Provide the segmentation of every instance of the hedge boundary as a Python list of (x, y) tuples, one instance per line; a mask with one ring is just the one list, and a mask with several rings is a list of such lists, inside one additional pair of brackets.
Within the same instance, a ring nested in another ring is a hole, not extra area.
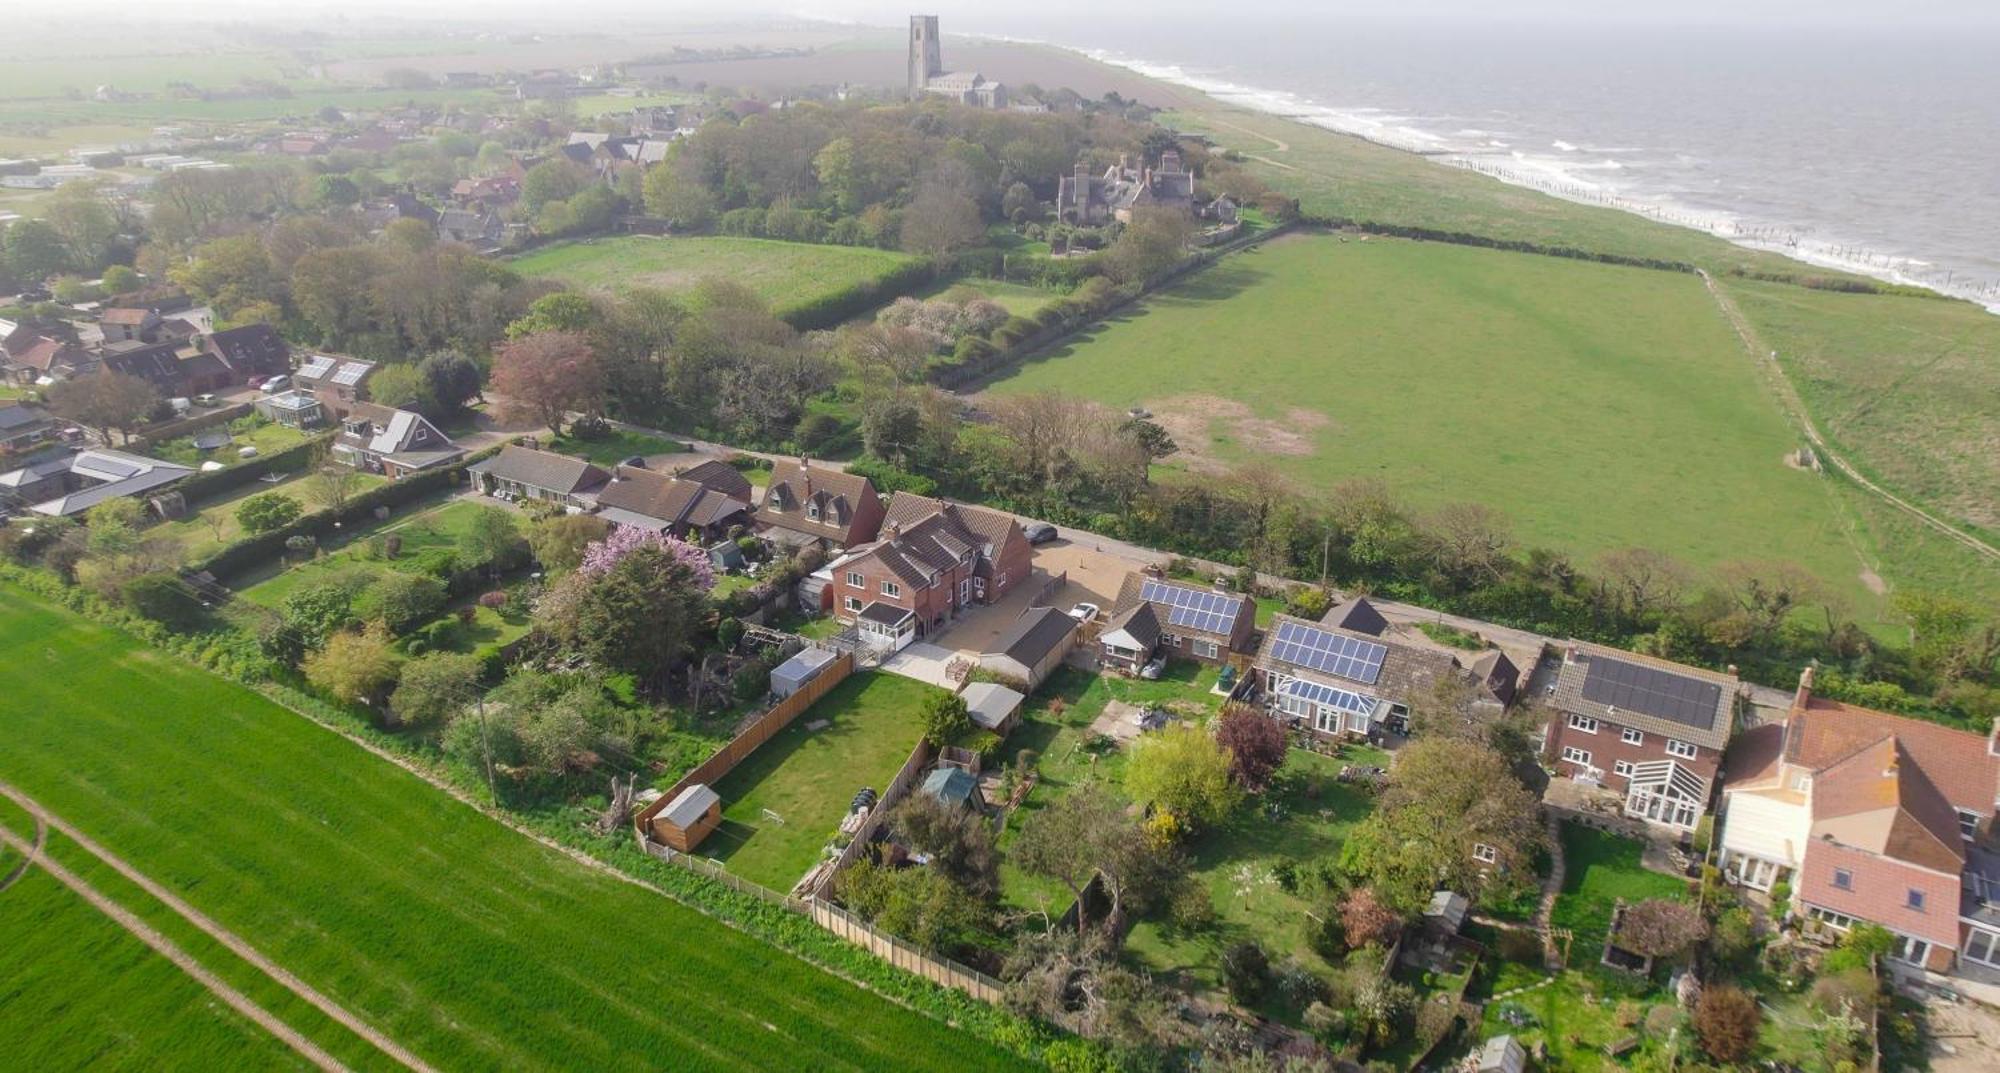
[(251, 483), (268, 472), (299, 473), (308, 466), (317, 449), (330, 442), (335, 433), (329, 432), (266, 456), (245, 460), (216, 471), (198, 472), (183, 479), (172, 489), (180, 492), (191, 506), (202, 500), (215, 497)]

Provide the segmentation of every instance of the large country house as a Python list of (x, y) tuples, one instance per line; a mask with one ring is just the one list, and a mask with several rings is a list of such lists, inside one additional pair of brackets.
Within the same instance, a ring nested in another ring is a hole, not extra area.
[(1547, 750), (1561, 774), (1581, 783), (1603, 787), (1624, 796), (1624, 814), (1680, 831), (1691, 830), (1708, 809), (1721, 759), (1732, 733), (1741, 684), (1735, 673), (1721, 674), (1572, 639), (1564, 647), (1561, 665), (1546, 704), (1553, 710)]
[(1464, 668), (1450, 652), (1389, 640), (1386, 621), (1362, 599), (1334, 607), (1318, 622), (1279, 613), (1267, 628), (1254, 663), (1260, 695), (1270, 712), (1327, 739), (1404, 730), (1412, 707), (1433, 695), (1447, 679), (1456, 678), (1470, 702), (1473, 717), (1499, 713), (1506, 706), (1485, 676)]
[(886, 509), (880, 539), (858, 548), (828, 566), (833, 581), (825, 591), (837, 618), (858, 625), (865, 639), (879, 646), (898, 648), (944, 629), (970, 608), (999, 601), (1028, 578), (1032, 570), (1032, 550), (1018, 523), (1009, 515), (898, 491)]
[(796, 462), (784, 461), (776, 463), (755, 520), (765, 536), (778, 543), (794, 546), (816, 545), (828, 549), (850, 547), (875, 540), (884, 517), (884, 507), (869, 478), (813, 464), (803, 457)]
[(1810, 668), (1802, 677), (1785, 722), (1748, 729), (1729, 750), (1720, 847), (1725, 875), (1761, 891), (1781, 882), (1790, 885), (1795, 910), (1840, 932), (1860, 921), (1883, 926), (1897, 937), (1893, 958), (1910, 965), (2000, 984), (2000, 855), (1994, 851), (1994, 819), (2000, 800), (2000, 739), (1853, 706), (1813, 695)]
[(1168, 150), (1162, 154), (1158, 167), (1133, 167), (1127, 157), (1095, 176), (1090, 173), (1088, 164), (1079, 160), (1072, 175), (1060, 177), (1055, 208), (1059, 221), (1085, 226), (1100, 225), (1113, 220), (1129, 223), (1136, 209), (1167, 208), (1193, 215), (1195, 211), (1195, 176), (1185, 169), (1178, 151)]

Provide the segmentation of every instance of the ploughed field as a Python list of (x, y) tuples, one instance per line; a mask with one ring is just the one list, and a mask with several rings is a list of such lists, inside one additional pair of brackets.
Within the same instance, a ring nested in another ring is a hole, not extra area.
[[(0, 777), (435, 1068), (974, 1069), (1013, 1068), (1013, 1059), (663, 897), (583, 866), (503, 827), (354, 744), (248, 690), (197, 670), (11, 587), (0, 588), (0, 649), (13, 656), (0, 673)], [(7, 971), (0, 992), (0, 1034), (43, 1060), (34, 1067), (302, 1067), (299, 1057), (244, 1021), (36, 868), (0, 894), (0, 966), (31, 950), (34, 971)], [(378, 1050), (300, 1002), (67, 840), (51, 833), (51, 855), (187, 950), (204, 966), (354, 1069), (394, 1067)], [(22, 840), (34, 837), (27, 815), (6, 804), (0, 824)], [(121, 1005), (122, 980), (140, 993)], [(19, 859), (7, 850), (0, 876)]]
[(1315, 234), (1284, 237), (1221, 261), (992, 384), (995, 394), (1050, 390), (1152, 411), (1183, 449), (1166, 464), (1198, 476), (1245, 464), (1272, 468), (1312, 497), (1353, 478), (1378, 478), (1419, 508), (1470, 499), (1504, 510), (1520, 540), (1586, 556), (1624, 546), (1650, 546), (1703, 566), (1739, 559), (1797, 561), (1851, 598), (1864, 622), (1877, 619), (1883, 601), (1859, 577), (1865, 564), (1893, 579), (1837, 483), (1790, 467), (1785, 456), (1802, 443), (1697, 276), (1453, 245)]
[(672, 290), (687, 289), (710, 277), (741, 283), (766, 300), (778, 315), (857, 287), (870, 286), (916, 263), (916, 258), (886, 250), (723, 236), (623, 236), (550, 245), (510, 260), (510, 266), (526, 276), (554, 279), (580, 290), (620, 290), (631, 287), (651, 287)]

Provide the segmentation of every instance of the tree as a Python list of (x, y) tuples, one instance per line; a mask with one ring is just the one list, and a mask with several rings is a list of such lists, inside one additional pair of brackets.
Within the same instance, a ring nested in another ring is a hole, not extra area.
[(1642, 901), (1624, 908), (1619, 918), (1619, 925), (1613, 941), (1619, 947), (1647, 957), (1670, 957), (1680, 953), (1707, 935), (1707, 924), (1697, 908), (1683, 901), (1656, 898)]
[(504, 569), (515, 563), (523, 548), (523, 540), (516, 517), (512, 512), (498, 507), (482, 507), (474, 513), (458, 541), (461, 557), (467, 566)]
[(373, 706), (379, 702), (396, 680), (400, 660), (393, 650), (388, 633), (378, 625), (362, 633), (343, 632), (332, 635), (322, 648), (306, 657), (302, 669), (309, 683), (338, 699)]
[(484, 375), (477, 363), (456, 350), (441, 350), (427, 355), (417, 367), (429, 390), (429, 394), (440, 415), (446, 417), (456, 414), (480, 394)]
[(229, 314), (244, 305), (262, 302), (279, 303), (284, 301), (287, 293), (286, 281), (273, 264), (263, 243), (256, 234), (240, 234), (214, 239), (196, 248), (187, 262), (173, 267), (168, 274), (171, 279), (204, 301)]
[(1598, 560), (1598, 573), (1608, 585), (1613, 604), (1636, 622), (1645, 623), (1680, 609), (1694, 583), (1693, 570), (1671, 556), (1648, 548), (1632, 547), (1605, 552)]
[(41, 220), (31, 218), (17, 221), (0, 233), (0, 254), (4, 254), (4, 266), (11, 275), (26, 283), (39, 283), (71, 266), (62, 238), (51, 225)]
[(1262, 947), (1253, 941), (1245, 940), (1231, 945), (1224, 951), (1221, 962), (1221, 969), (1226, 988), (1232, 1000), (1243, 1005), (1253, 1005), (1263, 998), (1271, 981), (1271, 972), (1268, 958)]
[(977, 244), (985, 234), (977, 203), (973, 199), (940, 183), (927, 183), (903, 214), (901, 228), (901, 243), (906, 251), (941, 260), (956, 251)]
[(1740, 1062), (1749, 1056), (1757, 1042), (1762, 1014), (1754, 995), (1732, 985), (1716, 984), (1706, 987), (1697, 1003), (1693, 1014), (1693, 1030), (1703, 1051), (1719, 1062), (1730, 1063)]
[(1241, 792), (1231, 778), (1232, 758), (1205, 729), (1190, 723), (1177, 723), (1144, 738), (1133, 748), (1125, 779), (1126, 790), (1137, 800), (1164, 808), (1189, 822), (1213, 824), (1224, 818), (1241, 800)]
[(289, 524), (301, 515), (302, 508), (298, 501), (289, 496), (278, 493), (265, 493), (248, 498), (237, 507), (236, 514), (239, 522), (247, 533), (257, 534), (277, 529)]
[(581, 564), (585, 547), (606, 537), (611, 529), (611, 524), (602, 518), (592, 515), (555, 514), (534, 521), (529, 525), (528, 540), (536, 561), (551, 575), (566, 573), (575, 569)]
[(975, 811), (946, 804), (932, 795), (919, 793), (906, 797), (890, 816), (890, 826), (907, 844), (928, 856), (929, 866), (984, 903), (996, 901), (1000, 892), (999, 859), (993, 826)]
[(111, 432), (120, 432), (128, 441), (131, 432), (144, 424), (146, 418), (159, 403), (160, 396), (151, 383), (138, 377), (103, 369), (94, 374), (57, 383), (47, 393), (49, 407), (56, 415), (97, 432), (106, 445), (111, 444)]
[(105, 291), (114, 296), (127, 294), (137, 290), (141, 284), (141, 278), (133, 268), (125, 265), (113, 265), (105, 270), (101, 278)]
[(885, 868), (864, 859), (840, 876), (840, 896), (859, 916), (929, 952), (950, 953), (974, 943), (989, 930), (990, 909), (942, 873), (926, 867)]
[[(1454, 737), (1418, 738), (1400, 752), (1375, 811), (1359, 826), (1342, 849), (1342, 867), (1371, 884), (1383, 902), (1402, 914), (1421, 910), (1438, 887), (1465, 891), (1503, 890), (1532, 881), (1531, 859), (1546, 838), (1535, 797), (1514, 777), (1502, 756), (1479, 744)], [(1474, 848), (1482, 846), (1493, 851), (1491, 863), (1474, 859)]]
[(963, 697), (955, 693), (936, 692), (926, 698), (921, 709), (922, 737), (934, 747), (940, 749), (956, 740), (959, 736), (969, 730), (971, 725), (967, 706)]
[(418, 726), (442, 726), (478, 697), (481, 670), (480, 661), (473, 655), (439, 652), (416, 659), (405, 665), (391, 699), (391, 708), (400, 722)]
[(1088, 783), (1056, 799), (1029, 818), (1011, 851), (1012, 857), (1025, 872), (1060, 882), (1077, 902), (1078, 931), (1088, 931), (1087, 910), (1081, 900), (1082, 889), (1109, 855), (1106, 849), (1120, 842), (1139, 843), (1138, 833), (1121, 804), (1099, 785)]
[(364, 620), (382, 622), (392, 634), (399, 634), (435, 615), (449, 598), (444, 583), (432, 576), (385, 569), (359, 594), (354, 605), (357, 615)]
[(1341, 902), (1340, 919), (1346, 942), (1352, 948), (1389, 943), (1401, 927), (1402, 917), (1394, 910), (1383, 903), (1371, 887), (1357, 887)]
[(333, 458), (328, 444), (314, 450), (303, 485), (310, 496), (323, 507), (338, 514), (343, 511), (360, 485), (361, 477), (355, 468)]
[(1440, 571), (1460, 584), (1473, 584), (1497, 578), (1506, 561), (1511, 542), (1508, 522), (1502, 513), (1484, 504), (1463, 502), (1446, 504), (1431, 515), (1423, 531), (1427, 556)]
[(280, 607), (280, 616), (285, 626), (295, 634), (300, 645), (308, 649), (321, 648), (330, 637), (354, 621), (353, 604), (358, 585), (357, 579), (338, 576), (302, 586), (286, 596)]
[(536, 332), (502, 344), (496, 354), (491, 382), (504, 415), (532, 420), (559, 436), (570, 411), (595, 411), (603, 395), (601, 371), (593, 348), (585, 338), (571, 331)]
[(1178, 266), (1186, 256), (1187, 247), (1193, 235), (1193, 225), (1185, 212), (1165, 207), (1135, 210), (1132, 219), (1105, 255), (1106, 272), (1117, 281), (1127, 283), (1147, 282)]
[(1253, 793), (1262, 791), (1285, 762), (1288, 745), (1284, 729), (1276, 720), (1252, 711), (1237, 708), (1225, 713), (1219, 723), (1216, 736), (1218, 743), (1229, 752), (1231, 777), (1245, 790)]
[(1031, 189), (1024, 182), (1014, 182), (1004, 193), (1001, 204), (1002, 215), (1016, 224), (1025, 224), (1039, 215), (1040, 206)]
[(633, 549), (599, 577), (580, 571), (571, 577), (588, 582), (575, 606), (573, 623), (556, 625), (558, 636), (569, 634), (578, 649), (600, 666), (631, 673), (645, 684), (657, 690), (703, 624), (709, 610), (708, 581), (670, 551), (655, 545)]
[(528, 170), (522, 179), (520, 200), (523, 207), (530, 215), (538, 213), (548, 203), (568, 200), (583, 190), (591, 180), (582, 168), (566, 159), (559, 156), (538, 164)]
[(381, 367), (369, 378), (367, 388), (370, 401), (396, 409), (410, 410), (429, 416), (435, 416), (441, 411), (430, 391), (429, 382), (415, 365), (403, 364), (390, 364)]
[(79, 180), (61, 184), (42, 207), (41, 215), (60, 238), (67, 253), (69, 264), (80, 271), (94, 273), (104, 261), (111, 241), (119, 232), (119, 221), (106, 199), (103, 185), (94, 181)]
[(588, 295), (572, 291), (557, 291), (542, 296), (531, 303), (524, 315), (508, 326), (508, 336), (517, 338), (541, 332), (568, 332), (586, 335), (601, 318), (600, 309)]

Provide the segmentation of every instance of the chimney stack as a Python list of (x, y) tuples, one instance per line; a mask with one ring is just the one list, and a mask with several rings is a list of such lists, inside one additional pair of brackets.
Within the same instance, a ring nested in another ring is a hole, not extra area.
[(1815, 675), (1815, 666), (1809, 663), (1802, 669), (1795, 695), (1793, 705), (1793, 710), (1802, 710), (1807, 707), (1811, 698)]

